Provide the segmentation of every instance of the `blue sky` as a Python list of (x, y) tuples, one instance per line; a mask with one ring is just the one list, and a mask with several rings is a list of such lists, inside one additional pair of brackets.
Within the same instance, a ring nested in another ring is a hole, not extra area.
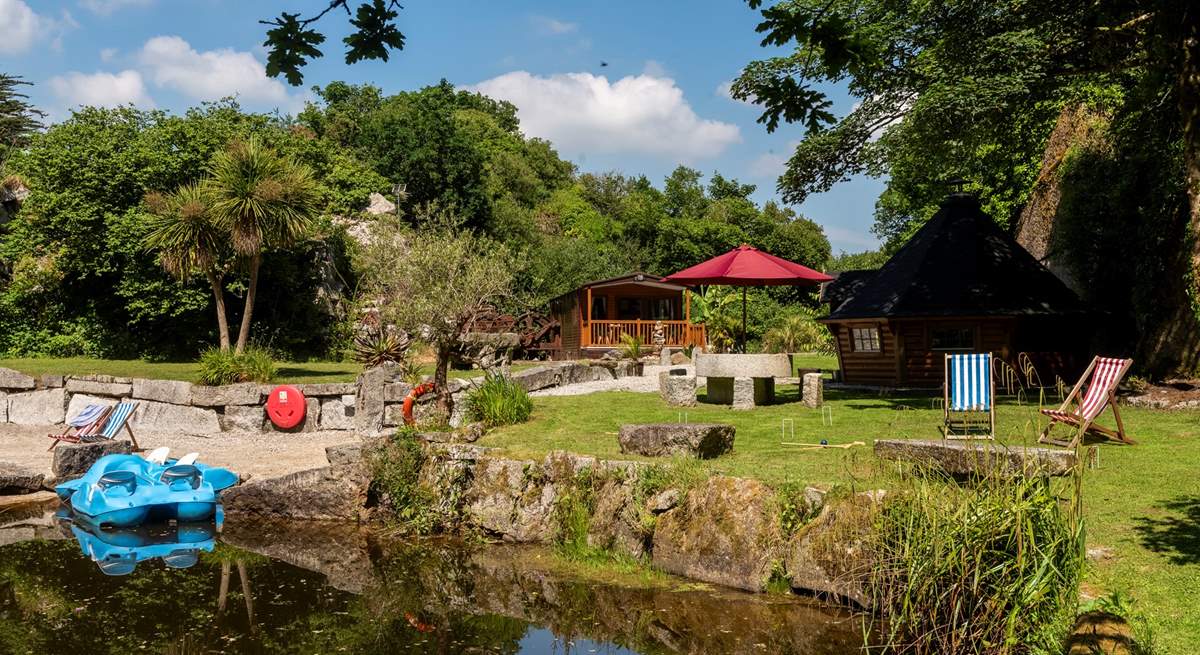
[[(400, 18), (408, 45), (389, 61), (344, 65), (340, 45), (347, 28), (344, 16), (331, 15), (324, 21), (326, 56), (306, 66), (304, 88), (293, 88), (264, 76), (264, 27), (256, 23), (282, 10), (307, 12), (328, 3), (324, 0), (1, 0), (0, 70), (22, 76), (36, 84), (30, 97), (58, 120), (79, 104), (133, 104), (177, 111), (205, 100), (236, 94), (246, 109), (294, 112), (311, 96), (308, 87), (338, 80), (379, 85), (386, 93), (417, 88), (444, 78), (517, 103), (525, 133), (550, 139), (562, 154), (587, 171), (617, 170), (629, 174), (646, 174), (657, 183), (679, 163), (758, 185), (757, 201), (776, 197), (775, 181), (802, 130), (788, 125), (769, 135), (756, 121), (759, 108), (730, 99), (724, 90), (746, 62), (766, 55), (754, 30), (758, 15), (737, 0), (637, 2), (406, 2)], [(848, 181), (805, 202), (798, 210), (823, 225), (836, 251), (859, 251), (878, 244), (869, 231), (874, 203), (884, 185), (878, 180), (863, 178)], [(829, 89), (837, 111), (847, 112), (855, 102), (842, 89)]]

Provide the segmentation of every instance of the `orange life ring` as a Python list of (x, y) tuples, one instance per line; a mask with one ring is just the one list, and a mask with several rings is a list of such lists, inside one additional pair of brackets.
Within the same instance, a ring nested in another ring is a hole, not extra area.
[(436, 387), (434, 383), (430, 382), (429, 383), (419, 384), (414, 387), (404, 399), (402, 407), (404, 421), (406, 425), (410, 426), (415, 424), (413, 413), (413, 407), (416, 400), (423, 394), (434, 390)]

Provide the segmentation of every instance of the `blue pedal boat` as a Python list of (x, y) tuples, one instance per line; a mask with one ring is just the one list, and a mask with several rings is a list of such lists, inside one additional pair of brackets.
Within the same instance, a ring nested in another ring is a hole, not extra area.
[(68, 508), (61, 508), (56, 517), (69, 527), (83, 554), (93, 560), (105, 575), (118, 576), (131, 574), (140, 562), (159, 558), (170, 568), (188, 568), (197, 563), (201, 552), (212, 552), (215, 546), (215, 537), (221, 525), (221, 512), (218, 506), (215, 522), (185, 523), (153, 527), (144, 525), (134, 528), (109, 529), (103, 530), (92, 524), (75, 520)]
[(161, 463), (146, 460), (138, 455), (106, 455), (96, 461), (84, 476), (57, 486), (56, 491), (60, 498), (69, 503), (78, 520), (100, 527), (129, 528), (150, 521), (174, 520), (183, 522), (207, 520), (214, 515), (221, 491), (237, 483), (237, 475), (227, 469), (199, 464), (181, 464), (176, 460), (167, 460)]

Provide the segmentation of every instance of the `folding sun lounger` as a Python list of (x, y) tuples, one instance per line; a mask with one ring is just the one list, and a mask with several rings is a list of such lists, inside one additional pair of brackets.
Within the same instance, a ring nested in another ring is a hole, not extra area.
[(71, 443), (93, 443), (115, 439), (118, 433), (123, 429), (127, 432), (135, 450), (142, 450), (127, 422), (137, 405), (137, 401), (125, 401), (107, 409), (105, 416), (91, 425), (89, 429), (85, 428), (74, 434), (66, 435), (48, 435), (56, 440), (50, 449), (55, 447), (59, 441), (65, 441)]
[(67, 430), (60, 435), (48, 434), (48, 438), (55, 439), (48, 450), (53, 450), (60, 442), (77, 443), (81, 441), (83, 437), (98, 433), (103, 427), (112, 409), (112, 406), (89, 404), (79, 414), (67, 422)]
[[(1041, 413), (1049, 417), (1050, 421), (1039, 437), (1039, 442), (1073, 448), (1077, 446), (1084, 435), (1090, 432), (1112, 440), (1132, 445), (1134, 441), (1127, 436), (1117, 407), (1115, 394), (1120, 381), (1133, 363), (1133, 359), (1121, 359), (1096, 356), (1058, 409), (1040, 409)], [(1059, 422), (1078, 429), (1075, 435), (1070, 441), (1050, 438), (1051, 429)], [(1116, 421), (1116, 430), (1093, 423), (1106, 407), (1111, 407)], [(1081, 400), (1079, 395), (1086, 380), (1088, 384), (1087, 389)], [(1076, 402), (1076, 407), (1071, 409), (1072, 400)]]
[(944, 402), (944, 420), (943, 431), (946, 439), (994, 439), (995, 425), (994, 398), (994, 386), (992, 378), (992, 355), (988, 353), (976, 354), (949, 354), (945, 355)]

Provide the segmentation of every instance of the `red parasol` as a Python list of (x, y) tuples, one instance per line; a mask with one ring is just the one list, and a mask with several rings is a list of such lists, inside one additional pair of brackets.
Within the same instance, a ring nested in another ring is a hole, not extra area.
[[(700, 285), (758, 286), (777, 285), (816, 285), (834, 278), (799, 264), (763, 252), (745, 243), (730, 251), (666, 277), (665, 281), (691, 286)], [(745, 344), (746, 304), (746, 292), (743, 288), (742, 340)]]

